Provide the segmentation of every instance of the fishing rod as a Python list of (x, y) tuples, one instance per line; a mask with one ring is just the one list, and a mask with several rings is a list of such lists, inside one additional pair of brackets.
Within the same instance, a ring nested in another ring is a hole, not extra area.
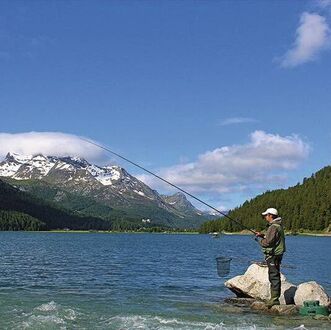
[(182, 192), (194, 199), (198, 201), (208, 207), (225, 217), (231, 221), (237, 224), (243, 228), (251, 232), (255, 235), (258, 234), (257, 232), (244, 225), (240, 222), (239, 221), (232, 218), (226, 214), (217, 209), (211, 205), (207, 203), (176, 185), (163, 178), (140, 165), (117, 153), (111, 150), (107, 147), (101, 145), (90, 140), (80, 137), (80, 139), (88, 143), (104, 150), (116, 156), (137, 167), (152, 175), (162, 181)]

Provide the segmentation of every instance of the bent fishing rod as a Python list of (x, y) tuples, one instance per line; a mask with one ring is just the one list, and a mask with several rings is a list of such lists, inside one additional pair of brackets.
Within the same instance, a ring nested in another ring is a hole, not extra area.
[(225, 217), (231, 221), (237, 224), (243, 228), (251, 232), (255, 235), (258, 234), (257, 232), (244, 225), (240, 222), (237, 220), (232, 218), (226, 214), (217, 209), (211, 205), (207, 203), (183, 189), (167, 180), (138, 164), (119, 154), (111, 150), (107, 147), (101, 145), (90, 140), (80, 137), (80, 139), (88, 143), (104, 150), (116, 156), (137, 167), (141, 169), (162, 181), (182, 192), (194, 199), (198, 201), (208, 207)]

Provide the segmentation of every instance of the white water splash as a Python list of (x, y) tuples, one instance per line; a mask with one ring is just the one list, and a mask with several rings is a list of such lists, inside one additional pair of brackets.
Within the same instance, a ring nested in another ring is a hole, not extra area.
[(71, 322), (76, 320), (79, 313), (74, 310), (70, 308), (65, 308), (59, 304), (53, 301), (49, 302), (33, 308), (32, 312), (28, 313), (22, 313), (21, 317), (23, 319), (19, 325), (18, 323), (16, 329), (59, 329), (63, 330), (70, 326)]
[(257, 329), (255, 325), (244, 325), (241, 327), (235, 327), (227, 326), (222, 322), (217, 324), (209, 322), (187, 321), (183, 320), (179, 320), (175, 318), (170, 318), (168, 319), (157, 316), (145, 316), (137, 315), (129, 316), (120, 315), (109, 318), (105, 323), (105, 326), (109, 327), (112, 329), (127, 329), (162, 330), (172, 330), (174, 329), (189, 330), (253, 330)]
[(35, 310), (44, 312), (57, 311), (58, 309), (58, 305), (53, 301), (51, 301), (51, 302), (43, 304), (35, 308)]

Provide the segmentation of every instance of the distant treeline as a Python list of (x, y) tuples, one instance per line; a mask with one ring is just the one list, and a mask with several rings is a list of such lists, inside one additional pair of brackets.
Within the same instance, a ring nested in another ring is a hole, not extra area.
[(0, 230), (3, 231), (18, 231), (22, 230), (31, 231), (36, 231), (43, 230), (45, 227), (45, 223), (42, 222), (37, 219), (34, 218), (29, 215), (13, 211), (6, 211), (0, 210)]
[[(246, 226), (257, 230), (261, 230), (265, 228), (265, 221), (261, 218), (261, 213), (269, 207), (274, 207), (278, 209), (281, 217), (283, 218), (285, 229), (289, 231), (295, 232), (307, 230), (316, 231), (320, 231), (330, 229), (331, 209), (331, 167), (328, 166), (314, 174), (309, 178), (304, 178), (302, 184), (298, 183), (295, 187), (266, 192), (249, 201), (247, 201), (241, 206), (230, 211), (228, 215), (232, 218), (238, 220)], [(205, 233), (219, 231), (227, 231), (232, 232), (241, 231), (243, 228), (232, 221), (222, 218), (218, 220), (205, 222), (200, 228), (200, 232)]]

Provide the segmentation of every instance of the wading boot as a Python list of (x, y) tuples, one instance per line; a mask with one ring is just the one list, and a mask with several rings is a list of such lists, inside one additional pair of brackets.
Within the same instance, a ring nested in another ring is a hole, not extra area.
[(266, 305), (268, 308), (269, 310), (272, 306), (276, 305), (280, 305), (279, 297), (280, 295), (277, 291), (271, 290), (271, 296), (270, 300), (266, 303)]

